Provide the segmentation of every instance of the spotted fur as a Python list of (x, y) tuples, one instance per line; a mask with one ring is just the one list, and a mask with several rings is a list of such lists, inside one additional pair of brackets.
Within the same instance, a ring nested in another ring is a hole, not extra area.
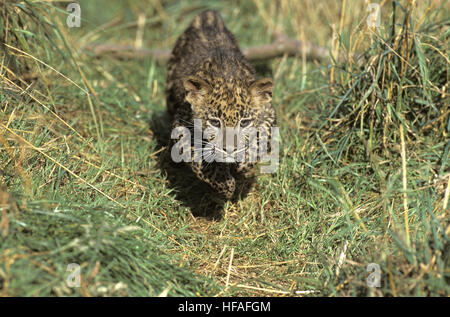
[[(270, 128), (274, 126), (276, 122), (275, 113), (271, 103), (273, 83), (272, 79), (267, 78), (256, 80), (254, 71), (240, 50), (234, 37), (226, 27), (221, 17), (216, 11), (208, 10), (196, 16), (191, 24), (178, 39), (172, 52), (168, 65), (168, 70), (166, 90), (168, 111), (172, 119), (172, 128), (181, 127), (192, 128), (195, 119), (200, 119), (204, 130), (210, 128), (224, 131), (225, 127), (233, 127), (237, 129), (244, 129), (248, 126), (264, 129), (270, 138)], [(202, 180), (209, 184), (218, 192), (228, 199), (233, 196), (235, 189), (235, 178), (238, 173), (243, 173), (250, 170), (256, 163), (250, 163), (246, 156), (246, 161), (229, 163), (207, 162), (205, 157), (200, 163), (194, 161), (189, 163), (194, 173)], [(226, 153), (229, 149), (225, 147), (225, 142), (220, 147), (215, 139), (205, 139), (202, 146)], [(191, 148), (194, 154), (194, 143)]]

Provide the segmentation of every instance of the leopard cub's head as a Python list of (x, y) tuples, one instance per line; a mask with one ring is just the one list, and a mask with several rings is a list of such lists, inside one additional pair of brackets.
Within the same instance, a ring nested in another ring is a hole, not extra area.
[(273, 85), (273, 79), (265, 78), (258, 80), (237, 80), (233, 77), (210, 77), (200, 75), (190, 76), (183, 81), (186, 94), (186, 100), (190, 105), (193, 119), (200, 119), (204, 136), (203, 147), (208, 150), (203, 154), (210, 157), (212, 153), (219, 154), (226, 158), (236, 157), (237, 152), (245, 151), (249, 144), (240, 139), (248, 139), (249, 131), (260, 129), (268, 130), (275, 125), (275, 114), (271, 104)]

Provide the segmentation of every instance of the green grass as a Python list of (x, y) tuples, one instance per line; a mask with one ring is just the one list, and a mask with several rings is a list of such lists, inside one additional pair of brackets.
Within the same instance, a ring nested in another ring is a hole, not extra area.
[[(381, 28), (368, 29), (365, 2), (281, 1), (278, 6), (271, 1), (80, 1), (82, 12), (81, 28), (67, 28), (65, 6), (42, 2), (0, 0), (0, 36), (6, 45), (0, 46), (0, 296), (301, 296), (296, 291), (314, 290), (313, 296), (449, 296), (450, 286), (449, 200), (450, 188), (450, 113), (449, 100), (450, 58), (449, 54), (450, 8), (446, 1), (421, 1), (415, 6), (404, 0), (394, 9), (390, 0), (381, 9)], [(279, 171), (258, 176), (253, 187), (236, 202), (223, 202), (214, 197), (209, 188), (194, 180), (182, 167), (166, 164), (164, 151), (168, 132), (165, 114), (165, 67), (149, 59), (137, 60), (107, 56), (95, 57), (81, 48), (88, 43), (112, 43), (134, 45), (139, 28), (139, 15), (145, 15), (142, 47), (171, 49), (179, 35), (197, 13), (206, 8), (217, 8), (242, 47), (270, 42), (276, 29), (293, 38), (305, 39), (329, 48), (332, 54), (358, 55), (358, 60), (307, 62), (300, 57), (277, 58), (257, 66), (275, 78), (274, 104), (277, 112), (281, 138)], [(377, 263), (381, 270), (381, 288), (367, 288), (368, 264)], [(69, 263), (80, 264), (81, 287), (68, 287)]]

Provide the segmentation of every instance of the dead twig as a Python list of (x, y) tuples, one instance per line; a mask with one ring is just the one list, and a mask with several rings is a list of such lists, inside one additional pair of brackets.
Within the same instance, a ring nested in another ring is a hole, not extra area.
[[(247, 47), (242, 49), (244, 55), (251, 61), (270, 59), (286, 55), (292, 56), (305, 54), (307, 60), (322, 60), (329, 57), (329, 48), (319, 46), (309, 42), (292, 39), (283, 34), (277, 34), (272, 43), (263, 45)], [(170, 50), (159, 49), (137, 48), (134, 46), (111, 44), (103, 43), (105, 44), (90, 44), (83, 47), (83, 51), (91, 52), (96, 56), (107, 55), (114, 56), (118, 58), (126, 58), (143, 59), (150, 58), (156, 60), (159, 64), (164, 64), (170, 57)]]

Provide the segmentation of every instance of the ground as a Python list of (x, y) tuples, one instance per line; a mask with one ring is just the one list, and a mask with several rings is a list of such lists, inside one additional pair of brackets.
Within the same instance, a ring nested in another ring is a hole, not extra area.
[[(366, 17), (373, 12), (364, 1), (143, 1), (79, 1), (81, 12), (80, 27), (68, 28), (66, 4), (0, 0), (4, 8), (0, 16), (0, 35), (5, 44), (0, 51), (0, 295), (4, 296), (351, 296), (448, 296), (450, 274), (449, 159), (449, 41), (450, 9), (447, 1), (399, 1), (395, 6), (382, 0), (380, 24), (370, 26)], [(89, 43), (108, 43), (169, 50), (194, 16), (208, 7), (218, 10), (242, 47), (270, 43), (276, 31), (329, 48), (331, 57), (312, 62), (304, 56), (285, 56), (256, 63), (257, 75), (275, 78), (274, 101), (281, 135), (279, 168), (276, 173), (256, 175), (254, 185), (243, 187), (240, 199), (228, 202), (215, 198), (208, 187), (195, 180), (183, 167), (167, 162), (165, 149), (169, 131), (165, 111), (165, 65), (149, 58), (96, 56), (82, 48)]]

